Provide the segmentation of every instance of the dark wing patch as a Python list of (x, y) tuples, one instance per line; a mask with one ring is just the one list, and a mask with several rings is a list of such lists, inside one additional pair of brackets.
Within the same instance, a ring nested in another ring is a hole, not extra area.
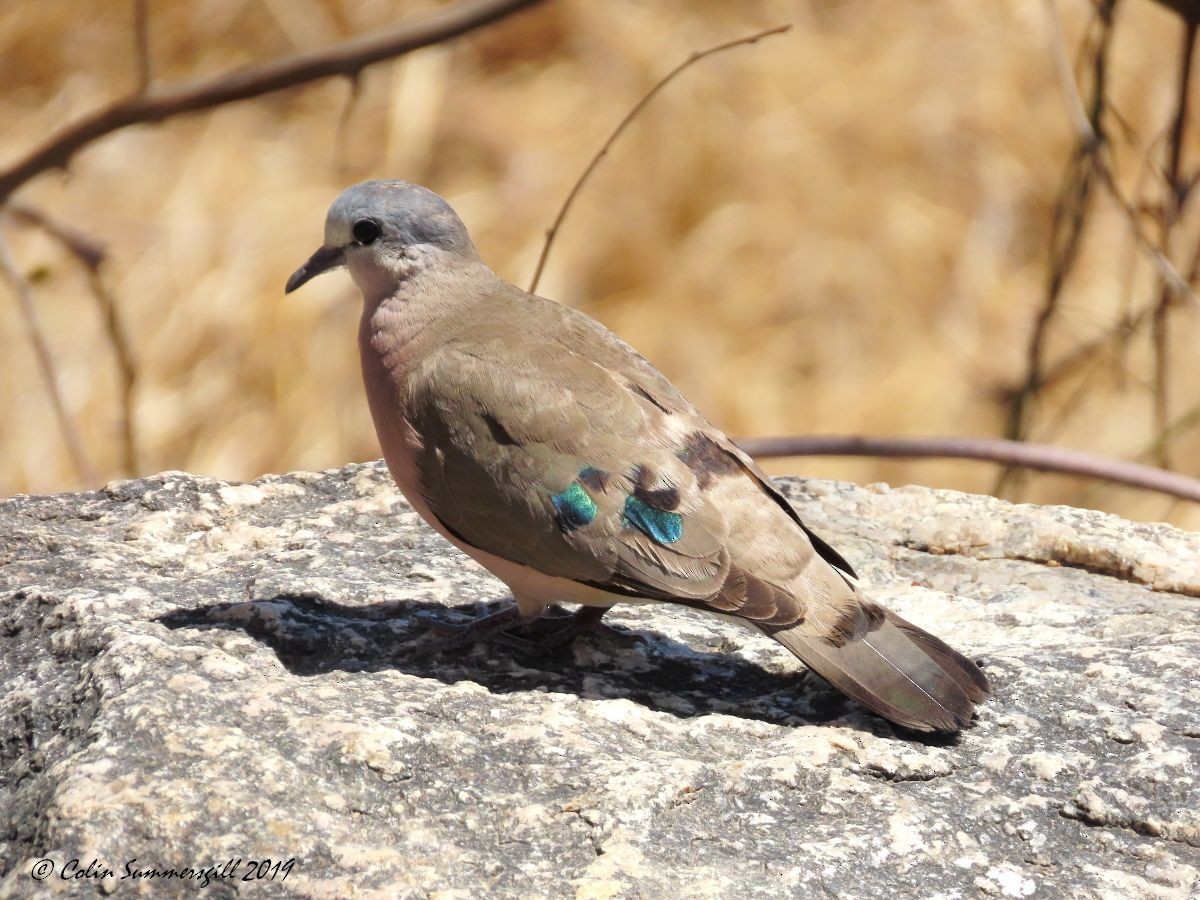
[(701, 431), (695, 431), (685, 439), (683, 448), (676, 453), (677, 458), (693, 472), (701, 489), (705, 489), (718, 477), (736, 472), (740, 469), (739, 461), (718, 444)]
[(627, 382), (629, 388), (642, 398), (662, 412), (668, 414), (672, 413), (673, 410), (660, 401), (643, 386), (633, 381)]
[(676, 487), (660, 479), (651, 467), (644, 465), (635, 466), (631, 480), (634, 482), (633, 496), (651, 507), (669, 512), (677, 509), (681, 501), (680, 493)]
[(577, 476), (579, 483), (589, 490), (599, 493), (603, 492), (607, 489), (610, 479), (609, 473), (589, 465), (581, 468)]
[(795, 513), (787, 503), (786, 498), (783, 498), (784, 503), (809, 539), (818, 555), (837, 570), (848, 574), (852, 577), (858, 578), (857, 573), (842, 555), (809, 528)]
[(485, 411), (482, 415), (483, 420), (495, 442), (502, 446), (516, 446), (517, 442), (497, 419)]
[(727, 448), (700, 431), (696, 431), (686, 437), (683, 448), (675, 454), (694, 474), (701, 489), (707, 488), (715, 478), (741, 471), (757, 484), (764, 493), (793, 519), (809, 539), (818, 555), (830, 565), (854, 578), (858, 577), (852, 566), (833, 548), (805, 524), (788, 501), (765, 473), (761, 472), (748, 455), (743, 459), (744, 452), (730, 441)]

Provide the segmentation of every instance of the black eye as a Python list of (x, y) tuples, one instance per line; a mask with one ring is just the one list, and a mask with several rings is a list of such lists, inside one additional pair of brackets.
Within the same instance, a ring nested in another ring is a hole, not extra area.
[(354, 223), (352, 230), (355, 240), (361, 245), (370, 245), (379, 237), (381, 230), (377, 222), (369, 219), (363, 219)]

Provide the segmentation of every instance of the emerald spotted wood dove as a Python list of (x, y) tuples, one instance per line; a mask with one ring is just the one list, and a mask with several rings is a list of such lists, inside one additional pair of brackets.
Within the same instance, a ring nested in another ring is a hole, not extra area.
[(958, 731), (989, 692), (980, 668), (938, 639), (864, 596), (852, 568), (836, 551), (809, 530), (766, 474), (674, 388), (649, 362), (598, 322), (579, 312), (505, 283), (481, 260), (457, 214), (426, 188), (399, 181), (371, 181), (346, 189), (327, 213), (324, 244), (287, 282), (287, 293), (327, 270), (345, 265), (364, 297), (359, 336), (362, 371), (372, 416), (389, 469), (408, 501), (434, 529), (506, 583), (516, 599), (515, 614), (495, 616), (501, 625), (536, 618), (553, 602), (577, 603), (597, 614), (619, 602), (666, 602), (730, 618), (772, 637), (840, 690), (894, 722), (919, 730)]

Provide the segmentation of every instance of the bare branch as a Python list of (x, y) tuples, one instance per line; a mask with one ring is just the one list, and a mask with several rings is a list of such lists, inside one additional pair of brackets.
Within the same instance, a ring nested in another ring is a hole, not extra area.
[(1193, 24), (1200, 23), (1200, 0), (1156, 0), (1157, 3), (1174, 11), (1180, 15), (1186, 22)]
[(1102, 366), (1104, 357), (1097, 355), (1084, 370), (1077, 382), (1065, 399), (1047, 418), (1047, 422), (1039, 428), (1035, 441), (1041, 443), (1052, 443), (1067, 426), (1072, 416), (1082, 405), (1093, 384), (1093, 380), (1101, 371), (1109, 371), (1108, 367)]
[[(1106, 29), (1096, 60), (1096, 84), (1093, 89), (1092, 113), (1081, 117), (1077, 112), (1086, 108), (1067, 60), (1053, 0), (1045, 0), (1050, 19), (1051, 45), (1073, 123), (1078, 131), (1082, 146), (1092, 148), (1095, 169), (1101, 183), (1123, 213), (1135, 238), (1164, 281), (1168, 283), (1172, 291), (1200, 308), (1200, 300), (1187, 281), (1141, 227), (1138, 211), (1124, 195), (1101, 152), (1106, 143), (1099, 118), (1104, 108), (1104, 67), (1112, 13), (1116, 0), (1101, 0), (1098, 8)], [(1180, 104), (1186, 116), (1186, 90), (1180, 94)], [(1185, 31), (1194, 36), (1195, 23), (1190, 23)], [(1191, 47), (1195, 42), (1189, 38), (1187, 46)]]
[(737, 442), (748, 453), (758, 458), (801, 456), (840, 456), (906, 458), (946, 458), (979, 460), (1042, 471), (1086, 477), (1158, 492), (1200, 503), (1200, 479), (1156, 468), (1061, 447), (1000, 439), (947, 436), (912, 437), (821, 436), (808, 436), (746, 439)]
[(145, 94), (150, 88), (153, 73), (150, 53), (149, 30), (149, 19), (147, 5), (148, 0), (134, 0), (134, 39), (137, 64), (137, 94)]
[[(1074, 370), (1094, 353), (1108, 344), (1108, 335), (1075, 350), (1049, 371), (1044, 360), (1047, 335), (1058, 308), (1060, 292), (1078, 257), (1094, 185), (1098, 185), (1120, 210), (1137, 246), (1159, 274), (1162, 296), (1169, 302), (1178, 296), (1200, 305), (1200, 301), (1186, 278), (1182, 277), (1166, 254), (1166, 240), (1154, 241), (1145, 233), (1138, 208), (1125, 197), (1110, 167), (1110, 148), (1104, 126), (1109, 107), (1105, 90), (1116, 0), (1098, 0), (1096, 8), (1099, 33), (1092, 57), (1091, 81), (1086, 102), (1074, 76), (1059, 25), (1055, 0), (1045, 0), (1050, 49), (1071, 120), (1078, 139), (1055, 208), (1049, 281), (1046, 293), (1028, 343), (1025, 378), (1010, 395), (1006, 436), (1017, 441), (1027, 436), (1032, 406), (1048, 385)], [(1157, 335), (1165, 335), (1164, 316), (1152, 308), (1132, 319), (1127, 311), (1112, 333), (1122, 341), (1153, 313)], [(1014, 470), (1003, 471), (995, 488), (999, 492), (1016, 479)], [(1158, 353), (1161, 382), (1165, 382), (1165, 352)], [(1165, 385), (1155, 396), (1165, 397)], [(1165, 347), (1165, 338), (1155, 343)], [(1160, 431), (1166, 416), (1160, 416)]]
[[(1097, 172), (1103, 185), (1124, 214), (1135, 238), (1163, 279), (1169, 283), (1172, 290), (1199, 306), (1200, 301), (1188, 282), (1145, 233), (1140, 224), (1139, 215), (1133, 204), (1124, 196), (1107, 164), (1097, 152)], [(1095, 116), (1079, 116), (1078, 111), (1085, 107), (1066, 58), (1053, 0), (1046, 0), (1051, 19), (1050, 27), (1057, 70), (1060, 76), (1073, 122), (1084, 145), (1100, 149), (1105, 142)], [(1101, 15), (1111, 16), (1111, 7), (1115, 5), (1115, 0), (1101, 0)], [(1092, 102), (1104, 100), (1102, 92), (1097, 91)], [(1186, 106), (1186, 92), (1181, 97), (1181, 105)], [(1096, 59), (1101, 61), (1103, 49)], [(1188, 26), (1189, 30), (1195, 28), (1194, 24)]]
[(161, 87), (114, 102), (68, 126), (0, 174), (0, 204), (29, 179), (44, 171), (66, 165), (77, 150), (115, 131), (134, 124), (158, 122), (171, 117), (263, 95), (335, 75), (352, 76), (373, 63), (403, 55), (414, 50), (454, 38), (543, 0), (465, 0), (457, 5), (391, 30), (355, 39), (324, 49), (300, 54), (195, 83)]
[(336, 166), (339, 173), (344, 175), (349, 168), (349, 162), (348, 143), (355, 110), (361, 95), (361, 77), (356, 74), (348, 77), (349, 90), (340, 114), (336, 130), (335, 143)]
[(89, 269), (97, 269), (103, 262), (106, 256), (106, 251), (102, 244), (78, 230), (52, 219), (43, 212), (23, 203), (14, 202), (9, 204), (6, 210), (17, 221), (40, 228), (60, 243)]
[[(1111, 344), (1125, 341), (1139, 330), (1145, 322), (1149, 320), (1154, 310), (1153, 305), (1142, 308), (1135, 313), (1126, 314), (1109, 329), (1098, 337), (1077, 345), (1071, 351), (1043, 370), (1040, 380), (1040, 387), (1044, 390), (1073, 375)], [(1023, 386), (1003, 388), (999, 391), (1001, 396), (1011, 399)], [(1111, 354), (1114, 365), (1120, 366), (1122, 362), (1116, 349)]]
[[(1097, 142), (1099, 137), (1082, 99), (1075, 85), (1075, 76), (1065, 50), (1065, 43), (1058, 17), (1056, 0), (1044, 0), (1053, 59), (1056, 67), (1056, 71), (1073, 124), (1077, 133), (1089, 137), (1092, 142)], [(1102, 15), (1103, 27), (1107, 28), (1111, 21), (1111, 8), (1108, 16)]]
[[(1167, 193), (1161, 217), (1158, 251), (1165, 258), (1169, 255), (1172, 232), (1182, 216), (1187, 191), (1181, 177), (1180, 166), (1189, 105), (1189, 92), (1197, 33), (1197, 21), (1185, 22), (1178, 78), (1176, 107), (1169, 133), (1167, 170), (1164, 174), (1167, 185)], [(1168, 327), (1169, 313), (1173, 298), (1173, 290), (1167, 279), (1163, 276), (1158, 302), (1154, 313), (1153, 332), (1155, 357), (1154, 408), (1156, 428), (1161, 437), (1156, 446), (1156, 463), (1165, 468), (1171, 468), (1170, 442), (1168, 429), (1169, 409), (1169, 377), (1170, 373)]]
[(1193, 289), (1186, 278), (1181, 275), (1174, 265), (1156, 246), (1140, 225), (1138, 211), (1126, 197), (1116, 183), (1111, 171), (1105, 164), (1097, 168), (1101, 181), (1110, 196), (1122, 211), (1135, 239), (1172, 293), (1186, 300), (1194, 307), (1200, 309), (1200, 298)]
[[(1045, 0), (1050, 46), (1065, 98), (1078, 135), (1076, 146), (1066, 169), (1055, 205), (1051, 229), (1050, 271), (1042, 303), (1031, 332), (1026, 352), (1026, 372), (1023, 382), (1011, 395), (1005, 432), (1008, 439), (1021, 440), (1027, 437), (1033, 406), (1044, 388), (1045, 347), (1051, 326), (1058, 311), (1061, 293), (1077, 261), (1088, 219), (1087, 214), (1099, 168), (1103, 165), (1101, 150), (1104, 143), (1105, 88), (1108, 68), (1107, 61), (1112, 31), (1112, 16), (1116, 0), (1102, 0), (1096, 9), (1099, 26), (1098, 44), (1093, 59), (1090, 103), (1085, 103), (1079, 92), (1063, 41), (1054, 0)], [(995, 490), (999, 494), (1017, 481), (1017, 471), (1007, 468), (999, 474)]]
[(85, 451), (79, 432), (62, 396), (52, 352), (41, 327), (29, 282), (19, 271), (10, 256), (6, 243), (0, 235), (0, 274), (8, 280), (13, 290), (28, 331), (45, 385), (69, 454), (81, 482), (93, 486), (98, 479)]
[(626, 114), (585, 168), (568, 193), (548, 231), (528, 291), (535, 292), (542, 275), (555, 239), (571, 206), (587, 180), (623, 132), (656, 95), (687, 68), (707, 57), (738, 46), (753, 44), (767, 37), (786, 32), (791, 28), (791, 24), (784, 24), (702, 50), (694, 52), (657, 82)]
[(1200, 283), (1200, 242), (1198, 242), (1193, 254), (1191, 262), (1189, 267), (1187, 276), (1189, 283), (1193, 284)]
[[(1143, 322), (1151, 316), (1153, 306), (1134, 313), (1134, 296), (1137, 273), (1136, 264), (1141, 252), (1133, 233), (1129, 232), (1127, 245), (1123, 249), (1122, 273), (1120, 295), (1120, 309), (1115, 332), (1117, 336), (1113, 352), (1114, 361), (1122, 374), (1120, 385), (1124, 386), (1124, 374), (1132, 343), (1132, 339)], [(1131, 191), (1133, 205), (1138, 208), (1145, 193), (1146, 182), (1155, 171), (1154, 156), (1158, 144), (1166, 135), (1158, 135), (1141, 151), (1141, 161)], [(1136, 137), (1127, 133), (1127, 140), (1134, 142)], [(1189, 283), (1194, 283), (1194, 279), (1189, 279)]]
[(1159, 452), (1159, 445), (1165, 441), (1173, 439), (1200, 425), (1200, 402), (1178, 417), (1161, 432), (1138, 454), (1138, 458), (1145, 458), (1156, 457)]
[(96, 301), (117, 366), (121, 389), (122, 464), (126, 475), (136, 475), (139, 471), (139, 459), (134, 404), (137, 376), (135, 357), (120, 317), (119, 308), (101, 273), (101, 267), (106, 257), (105, 249), (100, 243), (76, 229), (54, 220), (41, 211), (23, 204), (13, 203), (7, 208), (15, 220), (40, 228), (57, 241), (85, 267), (91, 291)]

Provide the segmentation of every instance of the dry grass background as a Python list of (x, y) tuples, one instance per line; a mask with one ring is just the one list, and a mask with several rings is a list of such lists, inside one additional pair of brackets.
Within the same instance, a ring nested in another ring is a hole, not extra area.
[[(467, 38), (367, 70), (348, 109), (351, 87), (341, 79), (113, 135), (79, 154), (70, 172), (42, 175), (19, 196), (106, 243), (108, 277), (135, 346), (140, 369), (136, 408), (143, 474), (171, 467), (241, 479), (294, 468), (319, 469), (379, 455), (359, 383), (354, 335), (359, 305), (348, 277), (325, 277), (285, 301), (282, 283), (319, 243), (325, 208), (342, 187), (368, 177), (404, 177), (442, 192), (466, 219), (484, 256), (503, 277), (527, 284), (546, 228), (572, 181), (620, 117), (659, 76), (693, 50), (785, 20), (796, 24), (789, 34), (703, 62), (667, 89), (603, 163), (562, 232), (539, 292), (588, 311), (640, 348), (722, 427), (736, 435), (835, 432), (1001, 434), (1004, 412), (996, 390), (1021, 378), (1026, 340), (1043, 293), (1051, 206), (1073, 138), (1047, 41), (1042, 1), (848, 2), (560, 0)], [(0, 165), (135, 82), (130, 3), (43, 0), (0, 5)], [(195, 78), (392, 24), (432, 4), (394, 0), (150, 0), (156, 78)], [(8, 226), (12, 254), (31, 277), (69, 401), (104, 478), (120, 473), (116, 375), (82, 271), (36, 230)], [(5, 291), (0, 307), (1, 494), (80, 487), (56, 430), (15, 305)], [(1083, 403), (1070, 418), (1055, 415), (1078, 382), (1051, 391), (1031, 437), (1134, 459), (1152, 442), (1148, 340), (1138, 339), (1123, 368), (1103, 359)], [(1153, 270), (1135, 252), (1120, 214), (1102, 201), (1052, 339), (1052, 354), (1109, 328), (1131, 283), (1138, 299), (1151, 297)], [(1164, 129), (1171, 114), (1178, 22), (1148, 1), (1120, 4), (1112, 79), (1114, 104), (1146, 144)], [(811, 459), (773, 462), (773, 471), (989, 491), (995, 468), (971, 463)], [(1159, 496), (1039, 475), (1025, 484), (1024, 499), (1079, 504), (1200, 528), (1200, 510)], [(1199, 314), (1174, 315), (1176, 413), (1200, 402)], [(1091, 7), (1083, 0), (1067, 0), (1061, 5), (1068, 46), (1076, 46)], [(1200, 474), (1200, 427), (1180, 436), (1175, 451), (1184, 471)], [(1131, 184), (1139, 158), (1127, 151), (1118, 175)], [(1184, 157), (1196, 165), (1194, 135)]]

